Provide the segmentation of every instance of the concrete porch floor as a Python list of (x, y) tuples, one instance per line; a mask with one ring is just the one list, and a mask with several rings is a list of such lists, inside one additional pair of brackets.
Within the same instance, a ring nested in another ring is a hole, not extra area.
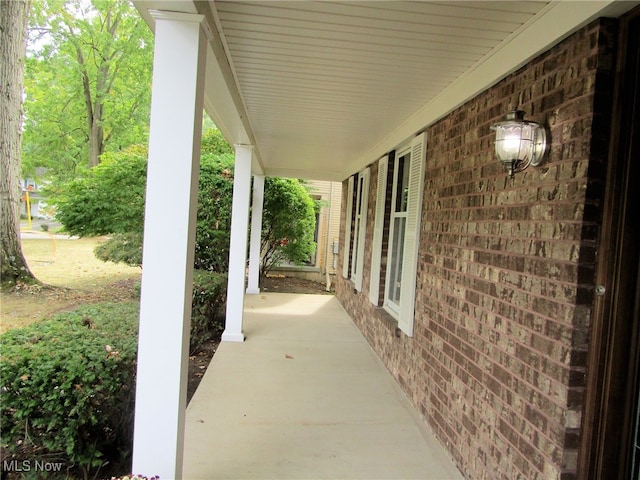
[(244, 343), (222, 343), (186, 411), (186, 431), (184, 455), (184, 478), (188, 480), (205, 479), (368, 479), (400, 479), (445, 480), (462, 478), (448, 455), (428, 431), (420, 426), (417, 413), (335, 297), (322, 295), (268, 294), (246, 296), (244, 330), (247, 338)]

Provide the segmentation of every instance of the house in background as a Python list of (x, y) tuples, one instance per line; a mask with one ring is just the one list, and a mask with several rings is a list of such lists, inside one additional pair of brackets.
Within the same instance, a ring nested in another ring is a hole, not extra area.
[(325, 284), (330, 288), (335, 282), (335, 276), (338, 269), (339, 238), (340, 226), (341, 202), (342, 187), (339, 182), (311, 180), (306, 182), (310, 189), (310, 193), (313, 199), (321, 202), (321, 206), (316, 218), (316, 230), (314, 236), (314, 240), (316, 244), (316, 252), (309, 260), (307, 264), (301, 266), (290, 264), (282, 264), (273, 268), (272, 273), (304, 278)]
[[(317, 2), (133, 1), (156, 35), (141, 307), (133, 471), (152, 472), (168, 479), (181, 477), (190, 296), (201, 111), (204, 107), (236, 151), (226, 329), (222, 341), (243, 342), (242, 322), (247, 248), (253, 260), (259, 247), (260, 203), (265, 175), (343, 182), (336, 296), (467, 479), (637, 479), (640, 462), (638, 292), (640, 266), (637, 174), (638, 142), (640, 22), (638, 2)], [(493, 126), (517, 107), (548, 130), (549, 153), (543, 164), (509, 176), (495, 158)], [(249, 263), (249, 282), (256, 272), (255, 260)], [(247, 246), (250, 203), (252, 236)]]
[(31, 220), (32, 219), (52, 219), (54, 214), (53, 209), (49, 206), (47, 204), (41, 196), (40, 189), (43, 185), (31, 178), (25, 178), (20, 181), (22, 193), (20, 205), (20, 217)]

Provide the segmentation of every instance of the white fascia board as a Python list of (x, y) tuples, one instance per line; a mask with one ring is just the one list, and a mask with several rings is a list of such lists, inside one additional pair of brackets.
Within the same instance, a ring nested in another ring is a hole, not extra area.
[(464, 103), (492, 86), (574, 32), (597, 18), (606, 16), (617, 17), (632, 8), (640, 2), (623, 2), (614, 0), (600, 1), (565, 1), (557, 0), (550, 3), (528, 22), (506, 39), (475, 65), (373, 147), (353, 161), (348, 163), (340, 176), (344, 179), (415, 136), (418, 133)]
[(328, 181), (335, 182), (341, 182), (351, 175), (343, 175), (343, 171), (328, 171), (322, 170), (320, 166), (318, 170), (308, 169), (282, 168), (266, 168), (264, 174), (267, 176), (273, 177), (294, 178), (302, 178), (308, 180)]
[[(233, 145), (250, 145), (254, 144), (237, 110), (232, 96), (228, 89), (218, 63), (210, 45), (207, 45), (206, 77), (204, 97), (205, 109), (227, 141)], [(252, 159), (252, 174), (264, 175), (264, 169), (259, 157), (259, 153), (255, 147)]]

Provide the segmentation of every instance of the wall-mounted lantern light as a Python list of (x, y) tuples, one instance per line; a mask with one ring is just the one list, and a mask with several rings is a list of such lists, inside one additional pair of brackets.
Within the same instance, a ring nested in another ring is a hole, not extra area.
[(524, 111), (516, 109), (506, 114), (503, 121), (491, 126), (491, 129), (496, 131), (495, 149), (496, 155), (511, 177), (517, 172), (524, 170), (530, 165), (537, 166), (541, 164), (547, 151), (546, 134), (545, 128), (538, 123), (524, 120)]

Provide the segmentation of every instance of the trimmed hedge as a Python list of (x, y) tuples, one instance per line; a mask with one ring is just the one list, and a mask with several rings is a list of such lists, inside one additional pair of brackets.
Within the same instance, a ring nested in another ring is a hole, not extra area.
[(192, 301), (192, 310), (190, 336), (190, 350), (192, 354), (205, 342), (212, 338), (220, 336), (224, 329), (224, 318), (222, 311), (226, 298), (227, 275), (203, 270), (194, 270)]
[[(0, 359), (0, 387), (3, 393), (0, 408), (1, 431), (0, 436), (4, 460), (22, 462), (45, 458), (49, 462), (61, 462), (67, 471), (61, 473), (61, 477), (87, 476), (107, 462), (118, 464), (130, 458), (132, 443), (139, 302), (125, 302), (113, 304), (96, 304), (58, 315), (20, 329), (11, 330), (0, 336), (2, 355)], [(193, 352), (206, 341), (220, 335), (224, 326), (220, 312), (225, 301), (226, 276), (212, 272), (194, 271), (190, 348)]]

